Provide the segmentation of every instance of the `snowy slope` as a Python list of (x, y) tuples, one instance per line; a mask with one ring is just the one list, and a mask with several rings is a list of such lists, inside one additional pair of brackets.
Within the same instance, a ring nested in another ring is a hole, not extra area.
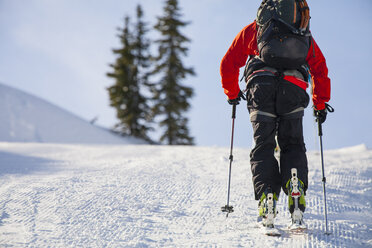
[(372, 216), (371, 212), (372, 168), (372, 151), (363, 146), (325, 152), (330, 228), (332, 235), (324, 236), (321, 172), (318, 152), (309, 152), (310, 185), (307, 197), (307, 211), (305, 215), (309, 229), (307, 233), (300, 235), (290, 234), (284, 230), (290, 221), (284, 195), (280, 196), (277, 222), (282, 231), (282, 237), (268, 237), (261, 234), (254, 224), (257, 212), (257, 204), (254, 200), (249, 162), (249, 150), (236, 148), (232, 174), (231, 203), (236, 210), (226, 219), (219, 207), (226, 205), (226, 194), (228, 163), (228, 148), (115, 145), (110, 146), (19, 143), (0, 143), (0, 247), (372, 247)]
[(21, 91), (0, 83), (0, 141), (15, 142), (40, 142), (63, 143), (98, 143), (117, 144), (134, 143), (136, 144), (144, 142), (131, 138), (124, 139), (115, 135), (104, 129), (97, 127), (66, 111), (52, 104), (41, 99)]

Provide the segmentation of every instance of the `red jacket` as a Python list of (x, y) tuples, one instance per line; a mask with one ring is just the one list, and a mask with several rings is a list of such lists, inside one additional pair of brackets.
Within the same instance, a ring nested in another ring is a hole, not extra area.
[[(233, 99), (237, 97), (240, 90), (239, 85), (239, 69), (244, 66), (249, 55), (258, 55), (257, 42), (256, 35), (257, 37), (256, 20), (254, 22), (242, 29), (238, 35), (235, 38), (222, 60), (220, 68), (220, 72), (222, 79), (222, 86), (226, 95), (227, 95), (229, 99)], [(313, 83), (312, 87), (313, 89), (313, 102), (316, 109), (320, 110), (325, 108), (325, 102), (330, 101), (330, 80), (328, 77), (328, 70), (325, 59), (320, 49), (313, 38), (308, 52), (307, 59)]]

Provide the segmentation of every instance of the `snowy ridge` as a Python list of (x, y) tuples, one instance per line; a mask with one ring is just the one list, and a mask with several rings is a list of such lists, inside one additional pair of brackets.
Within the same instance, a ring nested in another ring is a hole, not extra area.
[(372, 247), (372, 216), (371, 212), (372, 168), (372, 151), (366, 149), (345, 153), (349, 148), (325, 152), (329, 221), (330, 236), (324, 235), (323, 214), (323, 198), (319, 152), (309, 152), (309, 186), (305, 219), (309, 229), (306, 234), (294, 235), (284, 231), (290, 220), (285, 195), (280, 196), (278, 206), (279, 213), (276, 222), (282, 233), (281, 237), (266, 237), (256, 228), (257, 202), (253, 200), (253, 192), (249, 162), (249, 150), (235, 148), (232, 173), (231, 202), (235, 210), (227, 219), (220, 209), (226, 202), (228, 163), (228, 148), (115, 145), (108, 146), (16, 143), (0, 143), (0, 247)]
[(122, 144), (140, 144), (145, 142), (132, 138), (124, 138), (117, 136), (102, 128), (97, 127), (78, 117), (44, 100), (0, 83), (0, 141), (13, 142), (73, 143)]

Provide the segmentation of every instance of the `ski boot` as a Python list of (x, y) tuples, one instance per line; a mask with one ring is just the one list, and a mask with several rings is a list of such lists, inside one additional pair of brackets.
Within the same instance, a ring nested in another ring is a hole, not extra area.
[(292, 167), (291, 172), (291, 179), (287, 182), (286, 187), (288, 191), (288, 205), (290, 213), (291, 213), (292, 223), (289, 228), (292, 229), (306, 229), (306, 226), (303, 220), (303, 214), (305, 210), (306, 206), (304, 191), (304, 184), (297, 176), (297, 169)]
[(264, 227), (273, 228), (274, 228), (274, 218), (275, 218), (277, 214), (276, 207), (276, 202), (278, 199), (275, 193), (272, 193), (271, 189), (268, 189), (263, 193), (259, 202), (258, 208), (259, 212), (258, 222), (262, 223)]

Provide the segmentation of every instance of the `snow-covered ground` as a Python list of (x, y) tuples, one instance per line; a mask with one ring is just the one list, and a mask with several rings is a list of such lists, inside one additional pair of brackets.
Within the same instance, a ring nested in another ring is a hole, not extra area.
[(0, 141), (17, 142), (31, 142), (54, 143), (65, 143), (69, 144), (74, 143), (125, 144), (143, 144), (143, 141), (133, 138), (123, 138), (113, 134), (107, 130), (93, 125), (63, 109), (35, 96), (22, 91), (0, 83)]
[(372, 216), (371, 212), (372, 168), (372, 151), (363, 146), (325, 152), (329, 213), (329, 227), (332, 232), (330, 236), (324, 235), (323, 204), (320, 158), (318, 152), (309, 152), (310, 183), (307, 198), (307, 211), (305, 215), (309, 229), (307, 233), (299, 235), (291, 234), (284, 230), (290, 222), (284, 195), (280, 196), (277, 223), (282, 230), (282, 237), (269, 237), (261, 234), (255, 226), (257, 202), (253, 201), (253, 196), (248, 149), (235, 148), (232, 174), (231, 203), (236, 210), (227, 219), (220, 209), (226, 202), (229, 148), (137, 145), (84, 145), (21, 143), (0, 143), (0, 247), (372, 247)]

